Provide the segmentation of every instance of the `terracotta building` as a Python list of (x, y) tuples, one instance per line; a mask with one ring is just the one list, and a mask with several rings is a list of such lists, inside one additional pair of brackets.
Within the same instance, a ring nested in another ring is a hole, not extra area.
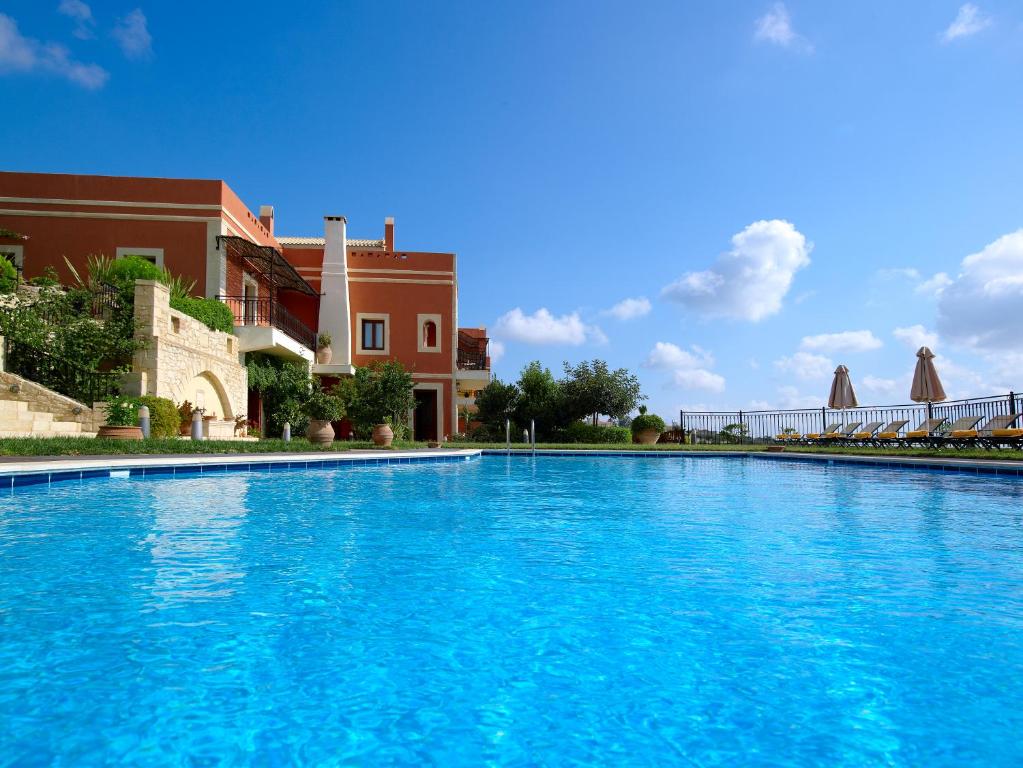
[[(378, 360), (397, 359), (414, 372), (416, 407), (411, 422), (417, 439), (440, 439), (461, 429), (460, 415), (490, 378), (485, 329), (458, 327), (456, 256), (452, 253), (404, 250), (396, 247), (393, 219), (386, 219), (381, 239), (349, 239), (344, 216), (325, 216), (323, 237), (292, 237), (276, 234), (273, 207), (264, 205), (255, 216), (224, 181), (0, 172), (0, 228), (21, 234), (24, 239), (0, 238), (0, 253), (12, 261), (28, 280), (52, 266), (65, 282), (72, 278), (64, 258), (82, 271), (89, 255), (140, 255), (195, 283), (195, 294), (222, 299), (234, 311), (240, 353), (263, 352), (309, 363), (313, 373), (333, 377), (350, 375), (356, 367)], [(315, 363), (316, 336), (321, 331), (331, 334), (332, 357), (328, 364)], [(258, 402), (250, 399), (250, 417), (257, 417)]]

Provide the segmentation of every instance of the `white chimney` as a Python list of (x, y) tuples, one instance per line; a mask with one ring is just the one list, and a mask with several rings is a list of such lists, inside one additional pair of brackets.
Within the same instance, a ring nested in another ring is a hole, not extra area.
[(325, 234), (325, 244), (321, 276), (321, 290), (319, 320), (319, 331), (329, 333), (331, 337), (332, 360), (330, 365), (351, 366), (350, 309), (346, 245), (346, 219), (342, 216), (325, 216), (324, 220)]

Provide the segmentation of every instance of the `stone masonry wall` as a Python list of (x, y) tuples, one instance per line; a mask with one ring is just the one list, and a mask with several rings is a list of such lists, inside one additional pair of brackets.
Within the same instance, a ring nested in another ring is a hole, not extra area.
[(135, 335), (145, 343), (133, 358), (133, 372), (126, 383), (126, 393), (134, 395), (153, 395), (168, 398), (179, 404), (186, 400), (194, 402), (196, 388), (212, 387), (219, 397), (219, 403), (205, 402), (206, 409), (223, 421), (244, 414), (247, 406), (247, 373), (242, 361), (238, 339), (234, 335), (210, 330), (204, 323), (169, 307), (169, 288), (155, 281), (138, 280), (135, 289)]

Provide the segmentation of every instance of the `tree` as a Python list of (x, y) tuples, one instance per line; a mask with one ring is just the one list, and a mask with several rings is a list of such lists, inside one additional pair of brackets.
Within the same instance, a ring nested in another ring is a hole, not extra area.
[(305, 430), (308, 419), (302, 411), (302, 405), (309, 397), (312, 383), (306, 367), (274, 356), (250, 352), (246, 357), (249, 388), (258, 392), (262, 400), (265, 419), (263, 434), (268, 437), (280, 436), (285, 422), (290, 423), (293, 432), (300, 433)]
[(361, 437), (368, 436), (374, 426), (389, 421), (397, 437), (402, 436), (408, 412), (415, 406), (412, 375), (399, 361), (391, 360), (366, 367), (356, 368), (354, 376), (340, 381), (335, 391), (346, 404), (348, 414), (356, 430), (356, 434)]
[(565, 400), (561, 385), (554, 377), (550, 370), (546, 368), (538, 361), (533, 361), (522, 370), (517, 386), (520, 394), (515, 404), (513, 419), (521, 429), (527, 429), (534, 420), (538, 435), (547, 436), (574, 420), (566, 414)]
[(514, 412), (519, 395), (519, 388), (514, 384), (506, 384), (495, 378), (484, 388), (478, 392), (475, 401), (477, 409), (475, 417), (479, 422), (490, 428), (503, 427), (506, 418), (511, 417)]
[(592, 361), (584, 361), (574, 366), (566, 362), (563, 366), (567, 377), (562, 383), (566, 404), (572, 420), (592, 416), (594, 426), (600, 413), (617, 420), (625, 418), (644, 399), (638, 378), (623, 367), (611, 372), (605, 361), (596, 359)]

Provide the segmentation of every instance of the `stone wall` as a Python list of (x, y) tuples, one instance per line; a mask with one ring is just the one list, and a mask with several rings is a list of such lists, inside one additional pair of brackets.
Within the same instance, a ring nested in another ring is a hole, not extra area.
[(210, 330), (204, 323), (169, 307), (169, 288), (155, 281), (138, 280), (135, 289), (135, 335), (144, 345), (133, 358), (133, 373), (126, 377), (125, 392), (131, 395), (153, 395), (168, 398), (179, 404), (187, 400), (195, 407), (204, 407), (208, 416), (216, 416), (218, 420), (228, 421), (247, 412), (247, 374), (239, 348), (238, 338), (233, 335)]

